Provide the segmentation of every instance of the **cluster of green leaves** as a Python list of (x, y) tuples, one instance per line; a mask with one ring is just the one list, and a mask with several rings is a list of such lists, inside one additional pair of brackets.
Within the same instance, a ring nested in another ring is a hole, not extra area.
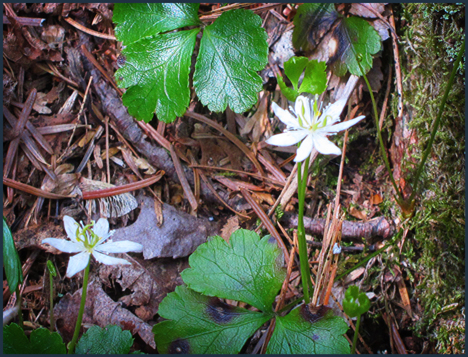
[[(41, 328), (32, 331), (29, 339), (19, 325), (12, 323), (3, 327), (3, 354), (66, 354), (67, 350), (61, 336), (56, 332), (51, 332), (47, 329)], [(77, 345), (75, 351), (76, 354), (129, 354), (133, 341), (130, 331), (123, 331), (120, 327), (113, 325), (109, 325), (104, 328), (97, 326), (93, 326), (82, 336)]]
[(334, 42), (335, 48), (330, 60), (334, 73), (339, 76), (345, 75), (347, 71), (354, 75), (361, 76), (369, 71), (372, 67), (373, 55), (377, 53), (381, 48), (381, 38), (375, 29), (365, 20), (356, 16), (344, 17), (336, 11), (333, 3), (305, 3), (298, 8), (294, 21), (295, 26), (293, 34), (293, 43), (296, 49), (309, 50), (314, 50), (319, 42), (321, 37), (331, 29), (334, 23), (338, 21), (338, 25), (334, 26), (332, 40)]
[[(198, 17), (199, 4), (191, 3), (117, 3), (114, 8), (113, 20), (116, 24), (115, 34), (124, 47), (122, 53), (126, 62), (115, 74), (118, 85), (128, 89), (123, 96), (123, 102), (131, 115), (140, 120), (151, 121), (154, 111), (160, 121), (170, 122), (183, 115), (189, 105), (190, 97), (189, 77), (195, 43), (202, 24)], [(199, 49), (193, 77), (193, 85), (201, 102), (211, 110), (217, 112), (224, 111), (228, 105), (236, 113), (246, 112), (257, 102), (257, 94), (262, 88), (262, 80), (256, 72), (261, 70), (267, 63), (268, 46), (266, 32), (261, 26), (261, 18), (249, 10), (239, 9), (225, 12), (211, 25), (204, 27)], [(188, 27), (189, 29), (173, 31)]]
[[(305, 57), (298, 57), (294, 56), (284, 63), (284, 72), (291, 82), (294, 88), (287, 87), (283, 79), (279, 74), (277, 78), (281, 91), (287, 99), (294, 102), (301, 93), (320, 94), (324, 92), (326, 88), (327, 77), (326, 72), (326, 66), (325, 62), (320, 62), (316, 60), (309, 60)], [(304, 73), (304, 77), (300, 86), (298, 85), (301, 74)]]
[[(167, 320), (154, 326), (155, 339), (159, 353), (183, 353), (204, 354), (213, 353), (234, 354), (240, 352), (248, 338), (265, 323), (274, 318), (276, 325), (267, 349), (267, 353), (281, 354), (340, 353), (350, 353), (349, 345), (343, 335), (349, 329), (343, 318), (334, 316), (329, 308), (323, 307), (312, 313), (307, 306), (303, 305), (283, 316), (274, 312), (272, 306), (285, 278), (282, 253), (273, 237), (267, 236), (261, 239), (255, 232), (241, 229), (232, 234), (228, 243), (218, 236), (199, 246), (189, 259), (190, 268), (182, 272), (182, 278), (187, 285), (177, 287), (175, 292), (168, 294), (159, 306), (159, 314)], [(223, 303), (219, 298), (244, 302), (260, 311), (255, 311)]]

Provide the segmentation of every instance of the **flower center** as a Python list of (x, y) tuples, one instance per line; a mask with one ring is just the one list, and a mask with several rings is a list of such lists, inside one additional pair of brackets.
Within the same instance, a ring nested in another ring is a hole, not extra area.
[(81, 242), (84, 246), (87, 251), (92, 252), (92, 251), (100, 239), (93, 231), (90, 227), (93, 227), (95, 223), (93, 220), (91, 223), (81, 228), (79, 224), (77, 222), (77, 228), (76, 235), (77, 241)]

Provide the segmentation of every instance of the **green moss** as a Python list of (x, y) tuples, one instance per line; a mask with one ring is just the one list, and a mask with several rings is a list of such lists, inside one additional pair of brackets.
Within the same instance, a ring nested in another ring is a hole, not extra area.
[[(421, 336), (435, 339), (439, 353), (459, 351), (464, 348), (464, 339), (458, 338), (459, 330), (449, 327), (445, 321), (459, 321), (459, 310), (442, 314), (444, 307), (455, 304), (464, 305), (465, 293), (465, 133), (465, 99), (464, 78), (465, 68), (463, 60), (443, 113), (442, 120), (418, 190), (419, 199), (408, 240), (402, 254), (411, 264), (416, 285), (414, 293), (424, 312), (415, 325), (415, 332)], [(464, 37), (464, 5), (448, 4), (402, 4), (402, 15), (409, 22), (401, 38), (401, 46), (404, 93), (404, 102), (407, 106), (409, 128), (417, 132), (417, 141), (411, 149), (413, 162), (418, 163), (428, 142), (433, 124), (455, 60)], [(415, 168), (408, 159), (402, 170), (407, 181), (411, 181)], [(395, 93), (392, 103), (393, 117), (397, 117), (397, 97)]]

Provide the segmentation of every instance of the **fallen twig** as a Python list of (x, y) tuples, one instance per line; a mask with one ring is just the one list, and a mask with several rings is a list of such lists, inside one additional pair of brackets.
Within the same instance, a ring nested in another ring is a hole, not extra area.
[[(365, 238), (368, 242), (372, 242), (375, 240), (387, 240), (395, 233), (395, 226), (384, 217), (378, 217), (366, 222), (357, 222), (343, 221), (342, 230), (342, 239), (356, 239)], [(323, 235), (325, 227), (325, 219), (312, 219), (304, 216), (304, 225), (307, 233), (313, 235)], [(298, 218), (297, 214), (293, 214), (285, 213), (281, 220), (285, 227), (286, 228), (296, 228), (298, 223)]]

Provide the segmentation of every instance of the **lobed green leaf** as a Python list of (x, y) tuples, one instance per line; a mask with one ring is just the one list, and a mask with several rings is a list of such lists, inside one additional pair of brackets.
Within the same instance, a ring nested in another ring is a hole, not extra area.
[(229, 244), (223, 238), (216, 236), (206, 243), (199, 246), (189, 259), (190, 268), (183, 271), (181, 275), (185, 283), (192, 289), (206, 295), (213, 296), (245, 302), (257, 308), (262, 311), (271, 312), (275, 297), (282, 285), (286, 273), (282, 263), (282, 253), (274, 239), (267, 236), (262, 239), (254, 232), (248, 230), (240, 229), (231, 234)]
[(48, 329), (42, 328), (32, 331), (29, 340), (19, 325), (12, 323), (3, 327), (3, 354), (24, 354), (28, 355), (33, 354), (66, 354), (66, 348), (61, 336), (56, 332), (51, 333)]
[(198, 17), (198, 9), (200, 4), (194, 3), (116, 3), (114, 7), (113, 22), (116, 22), (115, 36), (126, 46), (143, 38), (187, 26), (199, 25), (201, 23)]
[(262, 70), (268, 61), (268, 53), (267, 34), (261, 26), (262, 21), (260, 17), (249, 10), (238, 9), (225, 12), (211, 25), (206, 27), (200, 44), (200, 49), (197, 59), (194, 76), (194, 87), (201, 102), (213, 111), (220, 112), (225, 110), (228, 105), (235, 113), (243, 113), (252, 107), (257, 101), (257, 94), (262, 88), (262, 78), (255, 72)]
[(276, 325), (266, 351), (269, 354), (350, 354), (350, 348), (349, 343), (343, 335), (348, 330), (348, 326), (342, 317), (334, 316), (331, 310), (326, 307), (320, 307), (317, 312), (312, 313), (306, 305), (302, 305), (283, 317), (276, 317)]
[(140, 120), (150, 121), (155, 111), (158, 119), (168, 123), (174, 121), (177, 116), (183, 115), (187, 108), (190, 100), (189, 77), (191, 58), (199, 28), (192, 30), (163, 34), (143, 39), (128, 46), (122, 52), (126, 59), (126, 64), (115, 73), (119, 87), (130, 87), (123, 96), (123, 103), (128, 109), (129, 114)]
[[(361, 76), (369, 71), (372, 67), (373, 59), (372, 55), (376, 54), (381, 48), (381, 38), (377, 31), (364, 19), (357, 17), (350, 17), (342, 20), (343, 22), (338, 26), (342, 26), (346, 34), (349, 43), (342, 56), (342, 60), (346, 65), (351, 74)], [(364, 72), (363, 74), (360, 68), (359, 63)]]
[(119, 326), (113, 325), (108, 325), (104, 328), (97, 326), (92, 326), (80, 339), (77, 344), (75, 351), (76, 354), (128, 354), (133, 343), (133, 338), (130, 331), (123, 331)]
[(271, 318), (271, 314), (251, 311), (223, 303), (218, 299), (202, 295), (184, 286), (177, 286), (174, 293), (169, 293), (159, 306), (159, 313), (163, 318), (170, 319), (154, 326), (153, 331), (159, 354), (175, 353), (182, 354), (234, 354), (239, 353), (248, 338), (262, 325)]

